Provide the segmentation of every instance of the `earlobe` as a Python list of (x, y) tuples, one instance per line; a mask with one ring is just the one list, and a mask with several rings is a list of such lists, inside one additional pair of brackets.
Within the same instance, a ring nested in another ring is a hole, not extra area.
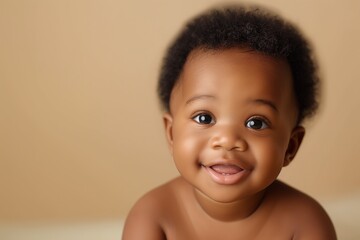
[(170, 113), (165, 113), (163, 116), (164, 127), (165, 129), (166, 139), (168, 143), (169, 149), (172, 155), (173, 149), (173, 136), (172, 129), (173, 119)]
[(305, 130), (304, 127), (300, 126), (298, 126), (293, 129), (289, 143), (286, 152), (283, 166), (286, 166), (290, 164), (290, 163), (294, 158), (302, 142), (303, 138), (305, 134)]

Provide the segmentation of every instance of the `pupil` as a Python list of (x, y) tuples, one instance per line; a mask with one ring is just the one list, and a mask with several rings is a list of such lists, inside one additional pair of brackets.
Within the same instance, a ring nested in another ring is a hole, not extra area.
[(200, 116), (200, 122), (203, 123), (208, 123), (206, 124), (211, 123), (211, 117), (208, 115), (204, 115)]
[(255, 129), (260, 129), (262, 126), (262, 122), (258, 120), (251, 120), (250, 122), (250, 126)]

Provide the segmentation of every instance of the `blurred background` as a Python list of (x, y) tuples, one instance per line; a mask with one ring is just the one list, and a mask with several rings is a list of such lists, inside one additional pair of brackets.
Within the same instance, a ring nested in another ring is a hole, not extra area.
[[(0, 0), (0, 239), (120, 239), (123, 221), (134, 202), (146, 192), (178, 175), (167, 149), (164, 136), (160, 109), (155, 90), (161, 59), (170, 41), (189, 18), (210, 7), (224, 1), (208, 0), (152, 0), (146, 1), (112, 0)], [(283, 169), (280, 179), (316, 198), (326, 209), (334, 221), (340, 239), (360, 239), (359, 223), (360, 219), (360, 145), (358, 139), (360, 132), (359, 92), (360, 84), (360, 26), (360, 1), (354, 0), (333, 1), (329, 0), (259, 0), (250, 2), (263, 4), (299, 26), (315, 47), (323, 79), (322, 105), (318, 115), (306, 124), (307, 135), (298, 155), (291, 165)]]

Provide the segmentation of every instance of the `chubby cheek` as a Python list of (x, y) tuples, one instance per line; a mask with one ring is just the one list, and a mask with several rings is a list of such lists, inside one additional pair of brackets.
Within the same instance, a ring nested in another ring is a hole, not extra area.
[(191, 169), (196, 170), (200, 165), (200, 157), (205, 147), (206, 149), (206, 141), (205, 137), (200, 134), (196, 134), (193, 130), (192, 132), (183, 130), (187, 128), (182, 128), (182, 131), (174, 131), (173, 140), (173, 158), (178, 169), (182, 173), (183, 170), (191, 171)]
[(255, 167), (258, 169), (259, 177), (268, 178), (270, 182), (275, 179), (278, 175), (283, 167), (286, 148), (284, 144), (283, 145), (281, 140), (276, 141), (272, 140), (268, 141), (265, 141), (258, 145), (256, 149), (253, 154), (254, 154), (254, 159), (256, 159)]

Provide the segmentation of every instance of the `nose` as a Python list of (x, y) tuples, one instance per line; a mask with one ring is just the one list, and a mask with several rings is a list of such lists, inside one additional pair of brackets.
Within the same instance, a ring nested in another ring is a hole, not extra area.
[(226, 126), (222, 126), (224, 127), (219, 128), (216, 132), (211, 140), (211, 147), (214, 149), (223, 149), (227, 151), (246, 151), (248, 147), (248, 145), (244, 138), (243, 138), (240, 133), (238, 128), (237, 130), (236, 127)]

